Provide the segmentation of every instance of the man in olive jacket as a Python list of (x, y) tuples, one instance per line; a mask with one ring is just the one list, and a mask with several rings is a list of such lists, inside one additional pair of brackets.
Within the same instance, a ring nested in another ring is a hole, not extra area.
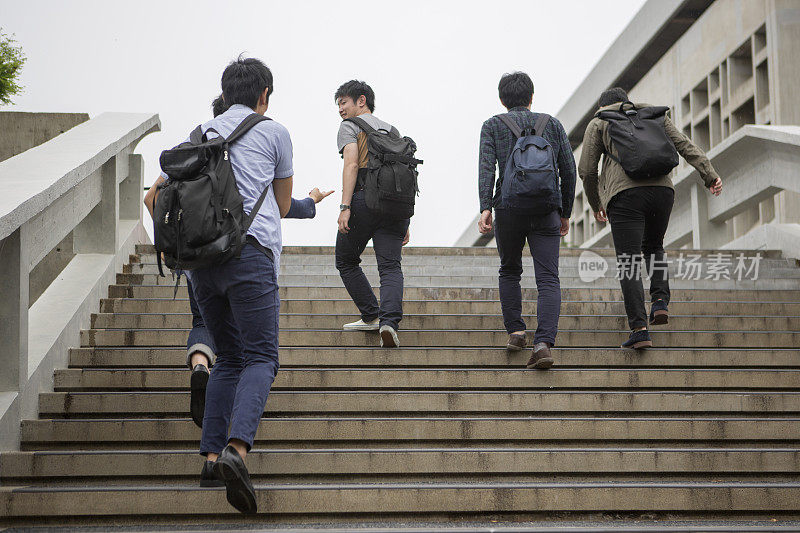
[[(674, 188), (669, 174), (644, 180), (635, 180), (629, 177), (618, 162), (619, 155), (610, 137), (607, 122), (597, 116), (587, 125), (578, 170), (587, 199), (598, 222), (610, 222), (620, 275), (620, 280), (629, 326), (632, 331), (630, 337), (621, 347), (637, 349), (653, 346), (647, 329), (648, 321), (640, 272), (639, 258), (643, 254), (651, 279), (651, 301), (650, 324), (666, 324), (668, 320), (668, 306), (670, 294), (663, 244), (674, 199)], [(667, 115), (664, 121), (665, 132), (680, 155), (698, 171), (705, 185), (715, 197), (721, 193), (722, 182), (703, 151), (675, 127)], [(617, 108), (629, 98), (623, 89), (616, 87), (602, 92), (599, 102), (600, 111)], [(598, 164), (605, 153), (602, 171), (598, 177)], [(636, 108), (649, 107), (645, 104), (636, 104)]]

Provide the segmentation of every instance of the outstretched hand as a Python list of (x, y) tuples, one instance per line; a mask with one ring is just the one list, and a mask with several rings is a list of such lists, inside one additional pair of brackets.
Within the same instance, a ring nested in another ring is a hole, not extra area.
[(321, 202), (325, 198), (334, 192), (333, 190), (322, 192), (316, 186), (315, 188), (311, 190), (307, 195), (314, 200), (315, 204)]

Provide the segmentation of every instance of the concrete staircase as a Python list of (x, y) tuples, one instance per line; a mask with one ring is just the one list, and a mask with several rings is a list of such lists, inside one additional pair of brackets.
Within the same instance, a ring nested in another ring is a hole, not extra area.
[[(141, 245), (82, 335), (82, 347), (70, 350), (70, 368), (55, 371), (55, 391), (41, 393), (39, 419), (22, 422), (22, 452), (0, 453), (0, 524), (66, 523), (89, 524), (183, 523), (351, 520), (529, 519), (539, 517), (640, 516), (677, 517), (794, 517), (800, 515), (800, 267), (774, 252), (763, 252), (758, 281), (674, 280), (670, 325), (654, 328), (655, 349), (635, 354), (618, 349), (627, 328), (614, 268), (591, 284), (578, 279), (578, 250), (562, 250), (562, 313), (555, 368), (546, 372), (523, 369), (530, 353), (506, 353), (496, 285), (496, 250), (459, 248), (405, 250), (406, 301), (400, 350), (380, 350), (376, 334), (340, 330), (357, 315), (333, 267), (332, 248), (288, 248), (281, 260), (281, 365), (248, 464), (258, 494), (261, 516), (249, 519), (237, 514), (225, 501), (224, 489), (200, 489), (197, 482), (202, 461), (196, 453), (200, 433), (189, 418), (188, 370), (183, 366), (190, 318), (184, 286), (173, 301), (171, 278), (157, 278), (153, 247)], [(536, 287), (529, 256), (524, 277), (524, 307), (529, 325), (534, 325)], [(377, 278), (374, 256), (366, 254), (363, 262), (372, 280)], [(710, 252), (700, 252), (703, 262), (712, 261)], [(610, 250), (600, 254), (613, 266)]]

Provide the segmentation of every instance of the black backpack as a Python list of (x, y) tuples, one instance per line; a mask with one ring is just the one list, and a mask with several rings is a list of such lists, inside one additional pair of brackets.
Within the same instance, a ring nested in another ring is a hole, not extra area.
[[(265, 188), (250, 214), (244, 214), (243, 201), (236, 183), (229, 156), (229, 146), (256, 124), (269, 118), (253, 113), (245, 118), (226, 139), (211, 127), (204, 134), (199, 126), (191, 133), (189, 141), (161, 153), (160, 166), (169, 179), (161, 185), (154, 208), (154, 242), (157, 253), (159, 272), (163, 275), (160, 252), (163, 252), (166, 265), (170, 268), (180, 270), (193, 270), (223, 263), (233, 257), (239, 256), (248, 230), (263, 202), (269, 187)], [(207, 139), (210, 132), (217, 133), (216, 137)]]
[(667, 134), (664, 127), (665, 117), (668, 107), (660, 106), (637, 108), (630, 100), (620, 104), (619, 109), (599, 111), (596, 116), (608, 123), (608, 133), (620, 156), (616, 157), (607, 151), (608, 157), (620, 164), (628, 176), (634, 180), (645, 180), (666, 175), (679, 164), (678, 154), (673, 143)]
[(366, 169), (359, 169), (358, 181), (364, 191), (365, 201), (368, 208), (386, 218), (401, 219), (410, 218), (414, 213), (415, 199), (419, 192), (416, 166), (424, 161), (413, 158), (417, 148), (413, 139), (388, 132), (376, 130), (359, 117), (346, 119), (354, 123), (367, 135), (368, 161)]

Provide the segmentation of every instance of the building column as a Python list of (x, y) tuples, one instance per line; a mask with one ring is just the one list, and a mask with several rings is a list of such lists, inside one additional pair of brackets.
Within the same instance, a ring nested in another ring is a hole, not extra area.
[(708, 203), (708, 192), (702, 184), (694, 182), (691, 186), (692, 230), (692, 247), (696, 249), (718, 249), (727, 242), (727, 231), (725, 223), (713, 222), (709, 220)]

